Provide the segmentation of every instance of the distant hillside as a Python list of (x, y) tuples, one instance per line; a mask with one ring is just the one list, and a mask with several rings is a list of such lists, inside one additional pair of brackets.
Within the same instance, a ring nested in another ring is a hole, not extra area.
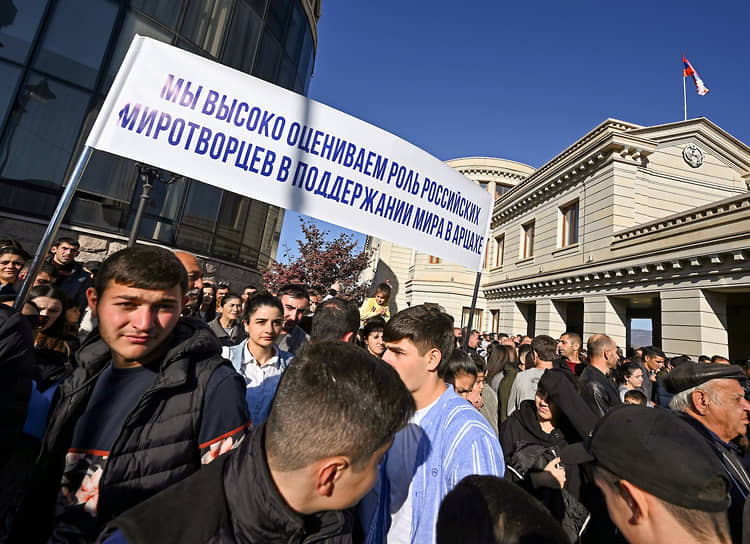
[(652, 345), (652, 330), (631, 329), (631, 345), (636, 348), (645, 346)]

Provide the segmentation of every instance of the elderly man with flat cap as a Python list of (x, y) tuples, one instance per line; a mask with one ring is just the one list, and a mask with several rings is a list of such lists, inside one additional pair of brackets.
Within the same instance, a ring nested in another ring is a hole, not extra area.
[(675, 395), (670, 402), (670, 408), (675, 412), (679, 412), (683, 419), (699, 432), (717, 456), (730, 480), (731, 505), (729, 509), (729, 519), (733, 541), (741, 542), (743, 506), (750, 491), (750, 476), (742, 461), (742, 450), (731, 441), (737, 437), (746, 433), (750, 403), (746, 400), (742, 382), (747, 378), (738, 366), (715, 363), (690, 363), (679, 365), (664, 378), (664, 385), (667, 391)]

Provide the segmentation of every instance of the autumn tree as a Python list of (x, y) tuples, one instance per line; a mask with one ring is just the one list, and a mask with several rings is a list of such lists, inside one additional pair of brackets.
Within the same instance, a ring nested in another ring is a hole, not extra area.
[(368, 253), (364, 251), (354, 254), (357, 243), (353, 236), (342, 233), (335, 239), (327, 239), (330, 231), (323, 231), (312, 221), (307, 222), (300, 217), (303, 239), (297, 241), (299, 256), (293, 257), (289, 247), (284, 248), (283, 256), (288, 265), (274, 260), (264, 275), (264, 280), (269, 290), (274, 292), (283, 285), (290, 283), (302, 284), (323, 294), (337, 281), (340, 285), (339, 296), (360, 303), (369, 287), (369, 282), (359, 283), (360, 274), (367, 266), (369, 259)]

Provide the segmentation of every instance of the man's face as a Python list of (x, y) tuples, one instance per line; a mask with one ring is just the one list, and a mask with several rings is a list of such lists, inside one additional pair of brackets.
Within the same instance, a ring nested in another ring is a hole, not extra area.
[(579, 347), (578, 344), (573, 343), (568, 335), (562, 335), (557, 343), (557, 350), (558, 354), (564, 357), (569, 360), (571, 360), (574, 358)]
[(748, 410), (750, 410), (750, 404), (745, 400), (744, 391), (738, 380), (730, 379), (719, 379), (710, 381), (710, 392), (708, 396), (708, 408), (703, 421), (705, 425), (722, 439), (727, 442), (746, 432), (748, 421)]
[(386, 350), (383, 355), (383, 360), (390, 364), (397, 372), (409, 391), (413, 394), (419, 392), (429, 382), (430, 372), (428, 368), (430, 356), (430, 350), (421, 355), (412, 341), (407, 338), (403, 338), (397, 342), (385, 342)]
[(455, 392), (467, 400), (474, 387), (477, 380), (477, 377), (464, 371), (459, 371), (454, 377), (454, 388)]
[(208, 304), (212, 303), (214, 302), (214, 298), (213, 289), (210, 287), (204, 287), (203, 290), (202, 302)]
[(242, 295), (242, 299), (243, 303), (247, 301), (256, 291), (255, 289), (247, 288), (245, 290), (244, 288)]
[(658, 356), (644, 356), (644, 364), (649, 371), (653, 371), (655, 372), (660, 370), (664, 366), (665, 358)]
[(53, 260), (60, 265), (66, 265), (72, 263), (79, 254), (79, 250), (77, 247), (65, 242), (64, 242), (52, 248), (53, 256)]
[(471, 333), (469, 337), (468, 346), (472, 348), (476, 348), (478, 344), (479, 338), (479, 334), (475, 332)]
[(91, 287), (87, 293), (90, 305), (95, 311), (98, 318), (101, 337), (110, 348), (115, 365), (125, 367), (148, 363), (171, 334), (179, 319), (182, 308), (182, 293), (179, 285), (166, 289), (143, 289), (127, 286), (110, 281), (100, 298)]
[(307, 312), (309, 304), (307, 298), (295, 298), (290, 295), (283, 295), (281, 298), (281, 302), (284, 309), (284, 319), (283, 328), (287, 333), (292, 331), (298, 324)]
[(229, 293), (230, 289), (227, 287), (221, 287), (217, 289), (217, 293), (216, 298), (217, 300), (217, 304), (221, 304), (223, 300), (224, 297)]
[(186, 270), (188, 278), (188, 290), (193, 289), (197, 289), (201, 290), (203, 287), (203, 271), (198, 261), (193, 255), (183, 252), (175, 252), (175, 256), (180, 260)]

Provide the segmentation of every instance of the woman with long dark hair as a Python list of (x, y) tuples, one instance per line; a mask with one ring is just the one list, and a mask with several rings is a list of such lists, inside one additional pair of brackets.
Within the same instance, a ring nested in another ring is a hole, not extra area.
[(69, 304), (68, 298), (60, 288), (50, 285), (42, 285), (31, 288), (28, 300), (38, 308), (40, 319), (40, 328), (36, 336), (34, 344), (35, 350), (35, 363), (33, 369), (33, 378), (37, 384), (37, 388), (42, 392), (50, 387), (59, 383), (72, 369), (71, 365), (73, 352), (77, 346), (67, 334), (68, 330), (65, 311)]

